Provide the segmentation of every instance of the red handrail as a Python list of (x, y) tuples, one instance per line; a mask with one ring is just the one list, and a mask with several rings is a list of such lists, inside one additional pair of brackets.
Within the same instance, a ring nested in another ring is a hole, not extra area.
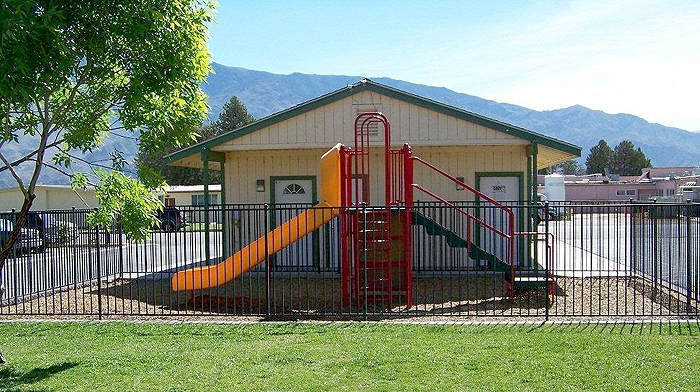
[[(505, 212), (508, 218), (507, 230), (506, 234), (483, 221), (479, 220), (480, 223), (495, 233), (506, 239), (507, 243), (507, 251), (506, 253), (508, 260), (505, 261), (510, 265), (511, 275), (510, 273), (511, 285), (514, 280), (515, 270), (515, 258), (513, 241), (514, 227), (514, 214), (511, 208), (507, 207), (472, 187), (457, 179), (444, 171), (422, 159), (411, 155), (409, 158), (414, 161), (418, 161), (459, 186), (467, 190)], [(415, 187), (444, 203), (447, 201), (435, 196), (438, 196), (417, 184), (410, 184)], [(452, 205), (453, 208), (460, 210), (457, 206)]]
[[(373, 123), (381, 123), (384, 128), (384, 142), (385, 174), (385, 203), (387, 206), (391, 204), (391, 185), (389, 168), (390, 166), (390, 154), (391, 132), (389, 122), (385, 115), (379, 112), (362, 113), (355, 118), (355, 152), (363, 155), (367, 155), (367, 165), (369, 166), (369, 125)], [(363, 173), (366, 168), (369, 174), (369, 167), (364, 167), (364, 157), (363, 159)], [(360, 139), (358, 144), (358, 135)], [(357, 167), (355, 172), (358, 172)]]
[(421, 163), (432, 169), (450, 180), (461, 187), (465, 188), (479, 197), (486, 200), (493, 205), (496, 206), (505, 211), (512, 217), (513, 215), (512, 209), (505, 206), (499, 202), (493, 199), (476, 189), (466, 184), (452, 176), (444, 171), (422, 159), (413, 155), (412, 159)]
[(504, 232), (482, 220), (471, 214), (470, 214), (460, 207), (459, 207), (420, 185), (415, 183), (410, 185), (411, 186), (425, 193), (439, 201), (444, 204), (455, 209), (456, 211), (470, 219), (489, 229), (495, 233), (503, 237), (508, 239), (512, 238), (512, 236)]

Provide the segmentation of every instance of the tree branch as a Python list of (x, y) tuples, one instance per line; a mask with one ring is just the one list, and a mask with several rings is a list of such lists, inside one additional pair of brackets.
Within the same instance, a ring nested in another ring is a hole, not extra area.
[[(104, 165), (97, 162), (92, 162), (74, 155), (60, 147), (57, 147), (59, 150), (68, 156), (72, 159), (76, 159), (75, 160), (86, 164), (92, 168), (92, 167), (96, 167), (110, 170), (114, 170), (114, 168), (110, 166)], [(130, 171), (124, 171), (130, 174), (136, 175), (137, 173), (133, 171), (129, 170)], [(107, 161), (109, 160), (105, 160), (103, 161)]]
[[(85, 58), (86, 63), (82, 70), (79, 77), (75, 80), (75, 85), (72, 89), (68, 97), (63, 103), (53, 111), (59, 113), (69, 107), (74, 103), (75, 97), (80, 87), (84, 82), (93, 66), (93, 62), (88, 58)], [(79, 63), (78, 66), (79, 69)]]
[[(10, 168), (10, 166), (14, 167), (28, 161), (35, 161), (34, 155), (38, 155), (39, 149), (36, 149), (30, 153), (12, 162), (9, 162), (6, 167), (0, 168), (0, 173)], [(64, 139), (57, 139), (50, 143), (46, 144), (45, 149), (56, 147), (63, 143)]]
[(19, 176), (18, 174), (10, 164), (2, 152), (0, 152), (0, 160), (2, 160), (5, 165), (5, 169), (4, 167), (2, 171), (7, 170), (9, 169), (11, 174), (17, 182), (19, 186), (19, 187), (25, 198), (29, 197), (27, 190), (22, 180)]

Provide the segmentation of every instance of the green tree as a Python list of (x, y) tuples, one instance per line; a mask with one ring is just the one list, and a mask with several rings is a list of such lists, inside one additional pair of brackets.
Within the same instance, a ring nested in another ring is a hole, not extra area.
[[(163, 157), (177, 150), (177, 146), (169, 145), (157, 151), (140, 148), (135, 163), (141, 176), (161, 176), (169, 185), (201, 185), (203, 181), (202, 169), (169, 166), (164, 163)], [(230, 98), (229, 102), (224, 105), (223, 110), (219, 115), (218, 120), (208, 125), (201, 127), (194, 142), (200, 142), (241, 127), (254, 121), (253, 117), (249, 114), (244, 104), (234, 95)], [(209, 179), (210, 183), (221, 183), (220, 172), (212, 171)]]
[(576, 160), (572, 159), (547, 168), (539, 171), (539, 174), (550, 174), (560, 172), (565, 175), (580, 175), (585, 173), (585, 170), (583, 168)]
[(604, 173), (606, 168), (610, 168), (610, 164), (613, 154), (613, 152), (605, 140), (600, 140), (597, 145), (591, 148), (589, 155), (586, 159), (586, 173), (590, 174), (599, 173)]
[(646, 156), (640, 148), (636, 148), (632, 142), (628, 140), (622, 140), (615, 148), (613, 156), (610, 163), (610, 170), (614, 173), (622, 175), (640, 175), (643, 169), (651, 166), (651, 161)]
[(215, 129), (216, 135), (237, 129), (254, 121), (254, 119), (248, 112), (244, 104), (234, 95), (230, 99), (223, 107), (222, 111), (219, 115), (218, 120), (212, 125)]
[[(140, 149), (156, 150), (165, 145), (180, 145), (194, 139), (194, 129), (206, 116), (206, 102), (200, 84), (211, 70), (208, 50), (206, 46), (207, 25), (211, 20), (212, 4), (207, 0), (149, 0), (131, 1), (117, 0), (55, 1), (10, 0), (0, 3), (0, 160), (0, 172), (10, 172), (25, 197), (13, 233), (0, 254), (0, 271), (35, 198), (35, 187), (43, 167), (52, 167), (70, 176), (74, 187), (84, 187), (94, 179), (100, 208), (89, 217), (92, 225), (109, 225), (118, 215), (126, 233), (136, 239), (144, 238), (154, 221), (160, 204), (151, 189), (162, 184), (153, 182), (142, 183), (124, 175), (125, 162), (118, 152), (114, 152), (112, 168), (97, 169), (93, 162), (92, 173), (72, 171), (71, 162), (83, 159), (85, 153), (98, 150), (105, 136), (114, 131), (139, 133)], [(12, 155), (21, 139), (26, 150), (28, 139), (32, 144), (27, 154)], [(22, 177), (23, 169), (31, 166), (31, 175)]]

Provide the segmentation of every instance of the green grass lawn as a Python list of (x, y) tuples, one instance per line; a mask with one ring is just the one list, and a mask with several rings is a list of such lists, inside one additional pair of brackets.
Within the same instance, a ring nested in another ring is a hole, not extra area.
[(0, 391), (125, 391), (338, 390), (532, 390), (659, 390), (697, 390), (700, 386), (700, 328), (697, 323), (675, 323), (632, 325), (469, 325), (461, 326), (403, 325), (380, 323), (290, 323), (243, 325), (138, 323), (119, 322), (99, 323), (52, 323), (10, 322), (0, 324), (0, 346), (10, 363), (0, 369)]

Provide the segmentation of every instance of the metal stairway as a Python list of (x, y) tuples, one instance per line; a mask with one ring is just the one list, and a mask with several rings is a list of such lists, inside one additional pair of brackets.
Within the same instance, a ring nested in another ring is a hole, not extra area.
[[(486, 260), (490, 270), (497, 272), (504, 272), (506, 281), (512, 282), (514, 289), (517, 290), (542, 289), (547, 288), (550, 295), (553, 291), (554, 278), (547, 273), (546, 269), (540, 268), (529, 269), (519, 268), (512, 270), (510, 265), (496, 256), (484, 250), (478, 246), (462, 237), (462, 236), (437, 222), (432, 218), (414, 210), (412, 217), (412, 225), (421, 225), (430, 236), (443, 236), (447, 245), (453, 248), (464, 248), (468, 249), (469, 257), (474, 260)], [(511, 280), (511, 274), (514, 275)]]

